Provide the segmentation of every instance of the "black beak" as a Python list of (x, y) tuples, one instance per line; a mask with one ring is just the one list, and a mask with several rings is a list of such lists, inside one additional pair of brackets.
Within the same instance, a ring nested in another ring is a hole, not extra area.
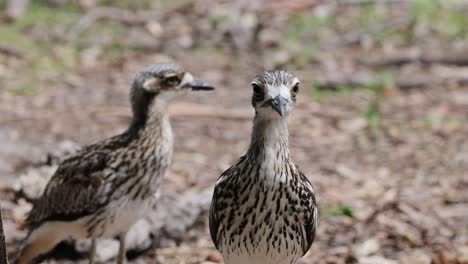
[(193, 80), (193, 81), (184, 85), (184, 87), (190, 88), (195, 91), (202, 90), (214, 90), (214, 86), (211, 85), (202, 81), (198, 80)]
[(274, 110), (279, 113), (281, 117), (284, 117), (286, 113), (286, 107), (288, 102), (287, 99), (284, 98), (280, 96), (278, 96), (271, 101), (271, 105)]

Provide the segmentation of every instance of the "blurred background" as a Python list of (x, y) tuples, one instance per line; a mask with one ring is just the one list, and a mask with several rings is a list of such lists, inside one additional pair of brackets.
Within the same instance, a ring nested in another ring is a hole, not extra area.
[[(290, 141), (292, 157), (315, 185), (321, 214), (316, 243), (300, 263), (428, 264), (456, 264), (468, 262), (468, 1), (430, 0), (344, 0), (340, 1), (294, 0), (209, 1), (205, 0), (75, 0), (0, 0), (2, 11), (0, 26), (0, 193), (9, 253), (15, 252), (26, 234), (22, 224), (34, 198), (38, 197), (61, 158), (82, 146), (124, 131), (130, 119), (128, 92), (134, 74), (146, 64), (171, 61), (179, 63), (199, 77), (216, 85), (216, 92), (188, 95), (170, 106), (175, 136), (175, 153), (172, 168), (162, 187), (163, 205), (133, 228), (128, 243), (130, 263), (221, 263), (221, 258), (211, 243), (207, 226), (207, 213), (213, 186), (219, 174), (245, 152), (249, 143), (253, 110), (250, 104), (250, 82), (258, 71), (275, 68), (289, 69), (301, 78), (301, 90), (296, 108), (290, 118)], [(53, 253), (47, 263), (85, 262), (89, 241), (66, 241)], [(98, 257), (103, 263), (114, 261), (117, 253), (117, 240), (102, 240), (98, 244)]]

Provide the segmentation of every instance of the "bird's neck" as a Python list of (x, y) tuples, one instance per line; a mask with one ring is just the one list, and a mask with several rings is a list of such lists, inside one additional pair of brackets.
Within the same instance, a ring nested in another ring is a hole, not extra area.
[(254, 157), (263, 157), (262, 160), (273, 159), (289, 159), (289, 150), (288, 131), (287, 118), (269, 119), (263, 119), (257, 115), (254, 117), (254, 122), (250, 146), (247, 155)]
[(149, 190), (148, 194), (152, 194), (158, 189), (165, 174), (171, 163), (173, 150), (173, 135), (169, 117), (167, 101), (159, 99), (156, 96), (149, 104), (143, 120), (136, 119), (142, 123), (135, 123), (135, 118), (127, 133), (130, 140), (130, 145), (134, 147), (136, 152), (140, 154), (139, 159), (139, 163), (146, 167), (143, 174), (136, 174), (139, 178), (138, 182), (144, 184)]
[(162, 130), (169, 129), (170, 129), (169, 114), (168, 107), (168, 103), (165, 99), (156, 98), (155, 99), (152, 103), (149, 108), (149, 112), (144, 130), (147, 130), (152, 131), (156, 128), (158, 128)]
[(133, 139), (146, 140), (145, 138), (155, 138), (167, 136), (167, 134), (172, 135), (171, 130), (169, 119), (168, 108), (168, 104), (167, 100), (162, 99), (155, 96), (151, 101), (147, 102), (147, 106), (144, 108), (144, 112), (142, 111), (134, 111), (132, 121), (129, 128), (127, 132)]

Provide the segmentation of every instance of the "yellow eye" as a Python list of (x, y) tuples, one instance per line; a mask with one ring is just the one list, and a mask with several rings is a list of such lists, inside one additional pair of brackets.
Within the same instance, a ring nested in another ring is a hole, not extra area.
[(167, 86), (175, 86), (179, 84), (180, 82), (180, 80), (178, 76), (174, 75), (170, 76), (169, 76), (165, 78), (164, 79), (164, 84)]
[(299, 91), (299, 83), (295, 84), (291, 90), (291, 94), (292, 96), (296, 96)]

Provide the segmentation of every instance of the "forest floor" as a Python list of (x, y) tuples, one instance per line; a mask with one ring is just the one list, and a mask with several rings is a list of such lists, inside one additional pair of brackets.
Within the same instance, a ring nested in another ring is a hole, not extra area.
[[(364, 263), (445, 264), (468, 263), (468, 47), (467, 42), (468, 20), (443, 26), (436, 24), (454, 11), (455, 7), (424, 5), (424, 1), (383, 5), (339, 5), (295, 0), (287, 4), (277, 1), (268, 8), (256, 7), (255, 12), (248, 12), (249, 4), (230, 4), (225, 2), (183, 1), (175, 8), (148, 15), (152, 19), (138, 20), (144, 14), (126, 10), (133, 7), (112, 7), (111, 13), (125, 10), (136, 16), (124, 21), (112, 16), (86, 24), (85, 18), (105, 10), (97, 6), (85, 12), (73, 6), (50, 7), (45, 3), (34, 4), (25, 16), (12, 24), (0, 24), (0, 36), (8, 36), (0, 55), (0, 190), (9, 252), (14, 253), (25, 233), (20, 226), (31, 204), (14, 194), (25, 178), (47, 155), (68, 144), (85, 145), (121, 132), (126, 128), (130, 119), (128, 92), (134, 74), (145, 65), (159, 62), (176, 61), (201, 79), (211, 82), (218, 88), (212, 93), (193, 93), (176, 100), (171, 106), (175, 143), (173, 164), (162, 188), (179, 193), (202, 190), (213, 186), (218, 176), (246, 151), (249, 143), (253, 115), (250, 82), (259, 71), (275, 67), (286, 68), (296, 73), (302, 82), (297, 105), (289, 120), (291, 154), (294, 160), (315, 186), (320, 212), (319, 225), (316, 242), (300, 263)], [(159, 263), (210, 263), (221, 261), (209, 237), (206, 210), (183, 240), (162, 246), (131, 261), (137, 263), (154, 259)], [(72, 260), (48, 260), (52, 263), (65, 263)], [(41, 23), (29, 22), (39, 16)], [(301, 8), (307, 11), (294, 15)], [(48, 12), (57, 12), (53, 18)]]

